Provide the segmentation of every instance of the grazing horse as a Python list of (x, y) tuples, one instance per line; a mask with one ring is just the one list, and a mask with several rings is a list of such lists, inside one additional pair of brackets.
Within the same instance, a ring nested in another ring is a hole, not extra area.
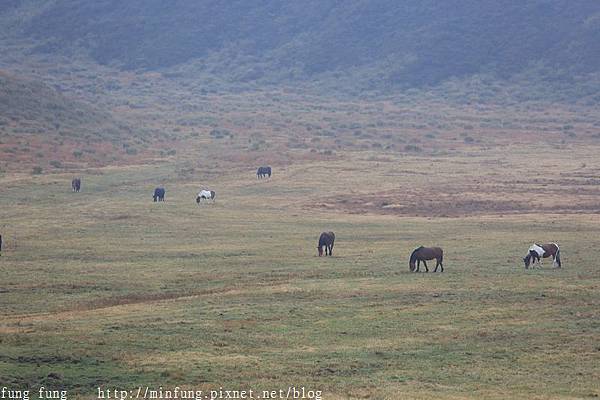
[(153, 197), (154, 202), (160, 201), (164, 201), (165, 199), (165, 189), (163, 188), (155, 188), (154, 192)]
[(442, 263), (443, 261), (443, 250), (438, 247), (425, 247), (421, 246), (414, 250), (410, 256), (409, 265), (411, 272), (419, 272), (420, 262), (424, 262), (423, 263), (427, 272), (429, 272), (426, 260), (436, 259), (436, 266), (433, 272), (437, 271), (438, 265), (441, 269), (441, 272), (445, 271)]
[(332, 252), (334, 244), (335, 238), (335, 234), (330, 231), (328, 232), (324, 232), (320, 235), (317, 248), (318, 248), (318, 255), (321, 256), (323, 255), (323, 247), (325, 247), (325, 255), (332, 256)]
[(270, 179), (272, 171), (270, 166), (262, 166), (258, 168), (257, 173), (257, 178), (263, 178), (267, 175)]
[(523, 259), (525, 264), (525, 268), (528, 269), (531, 263), (532, 267), (537, 260), (540, 266), (542, 266), (541, 258), (547, 258), (551, 256), (553, 259), (553, 266), (560, 268), (562, 267), (560, 256), (560, 249), (557, 243), (551, 243), (549, 244), (534, 244), (529, 248), (528, 253)]
[(198, 205), (199, 203), (200, 205), (201, 200), (213, 200), (213, 203), (217, 194), (213, 191), (205, 190), (201, 190), (197, 195), (196, 201)]
[(81, 179), (79, 178), (74, 178), (72, 181), (72, 188), (73, 192), (79, 192), (81, 188)]

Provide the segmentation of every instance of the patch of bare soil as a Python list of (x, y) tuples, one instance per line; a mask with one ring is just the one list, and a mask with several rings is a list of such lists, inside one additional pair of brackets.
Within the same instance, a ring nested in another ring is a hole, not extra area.
[(384, 214), (389, 215), (450, 217), (547, 213), (553, 214), (600, 213), (600, 185), (595, 178), (577, 179), (566, 177), (553, 180), (549, 179), (543, 180), (502, 182), (490, 184), (450, 184), (434, 186), (424, 185), (418, 188), (402, 189), (347, 195), (338, 195), (322, 199), (316, 206), (326, 209), (359, 214)]

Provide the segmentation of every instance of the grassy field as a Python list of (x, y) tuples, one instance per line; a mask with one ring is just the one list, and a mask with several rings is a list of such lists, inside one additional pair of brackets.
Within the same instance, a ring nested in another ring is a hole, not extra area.
[[(97, 398), (97, 387), (136, 390), (141, 386), (170, 388), (278, 390), (293, 386), (322, 391), (324, 399), (592, 398), (600, 396), (600, 278), (597, 250), (600, 246), (600, 219), (596, 176), (600, 168), (595, 147), (558, 148), (549, 144), (533, 159), (523, 147), (434, 156), (394, 154), (383, 157), (365, 151), (275, 166), (273, 179), (257, 181), (253, 167), (245, 168), (239, 163), (215, 173), (187, 159), (144, 165), (83, 170), (82, 193), (70, 193), (71, 173), (34, 176), (6, 173), (0, 179), (3, 206), (0, 210), (0, 228), (5, 240), (0, 266), (0, 382), (11, 388), (67, 388), (73, 398)], [(523, 269), (521, 258), (531, 242), (560, 242), (564, 268)], [(409, 273), (408, 254), (420, 244), (444, 247), (446, 271), (442, 274)], [(337, 235), (333, 258), (317, 258), (316, 243), (320, 231), (333, 230)], [(203, 186), (217, 191), (216, 203), (196, 206), (194, 194)], [(158, 184), (166, 186), (166, 203), (152, 203), (151, 193)], [(191, 164), (197, 168), (185, 177), (180, 172)]]

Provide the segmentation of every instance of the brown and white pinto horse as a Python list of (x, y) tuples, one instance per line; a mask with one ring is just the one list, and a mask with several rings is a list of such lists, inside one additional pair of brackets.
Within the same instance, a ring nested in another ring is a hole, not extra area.
[(411, 272), (419, 272), (420, 262), (424, 262), (423, 263), (427, 272), (429, 272), (426, 260), (436, 259), (436, 266), (433, 272), (437, 272), (438, 265), (441, 269), (441, 273), (444, 271), (443, 264), (443, 250), (438, 247), (427, 247), (421, 246), (412, 252), (409, 262), (409, 267)]
[(529, 248), (528, 253), (523, 259), (526, 270), (531, 265), (535, 264), (536, 259), (540, 266), (542, 266), (541, 260), (544, 258), (553, 257), (553, 266), (560, 268), (562, 267), (560, 256), (560, 249), (557, 243), (550, 243), (548, 244), (534, 244)]
[(328, 232), (324, 232), (320, 235), (317, 248), (318, 248), (318, 255), (321, 256), (323, 255), (323, 246), (325, 249), (325, 255), (332, 256), (332, 251), (334, 244), (335, 238), (335, 234), (330, 231)]
[(209, 190), (202, 190), (197, 194), (196, 201), (198, 205), (199, 205), (202, 200), (207, 200), (205, 201), (212, 200), (214, 203), (216, 195), (215, 191)]

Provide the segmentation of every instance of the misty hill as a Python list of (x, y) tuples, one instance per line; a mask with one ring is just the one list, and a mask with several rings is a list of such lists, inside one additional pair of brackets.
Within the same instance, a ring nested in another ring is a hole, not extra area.
[(114, 117), (111, 112), (90, 104), (84, 101), (69, 97), (42, 82), (16, 76), (0, 71), (0, 137), (6, 139), (12, 137), (42, 137), (49, 140), (64, 139), (85, 143), (107, 141), (119, 141), (124, 135), (129, 136), (134, 132), (129, 123)]
[(40, 165), (47, 169), (51, 167), (60, 169), (63, 162), (71, 163), (88, 162), (100, 165), (141, 156), (148, 148), (150, 130), (140, 126), (138, 122), (123, 118), (106, 108), (62, 93), (44, 82), (0, 71), (0, 152), (3, 162), (0, 167), (9, 165), (21, 167), (25, 164)]
[(600, 3), (596, 0), (531, 0), (522, 2), (490, 0), (400, 0), (304, 0), (299, 2), (182, 0), (171, 2), (156, 0), (104, 0), (100, 1), (56, 0), (22, 23), (21, 34), (38, 42), (37, 52), (69, 54), (73, 52), (85, 52), (99, 63), (114, 65), (124, 69), (162, 70), (193, 62), (196, 72), (208, 72), (236, 81), (252, 81), (276, 83), (348, 76), (370, 83), (375, 88), (392, 86), (403, 88), (437, 84), (451, 78), (483, 74), (505, 79), (534, 67), (543, 66), (551, 72), (550, 80), (600, 71)]

